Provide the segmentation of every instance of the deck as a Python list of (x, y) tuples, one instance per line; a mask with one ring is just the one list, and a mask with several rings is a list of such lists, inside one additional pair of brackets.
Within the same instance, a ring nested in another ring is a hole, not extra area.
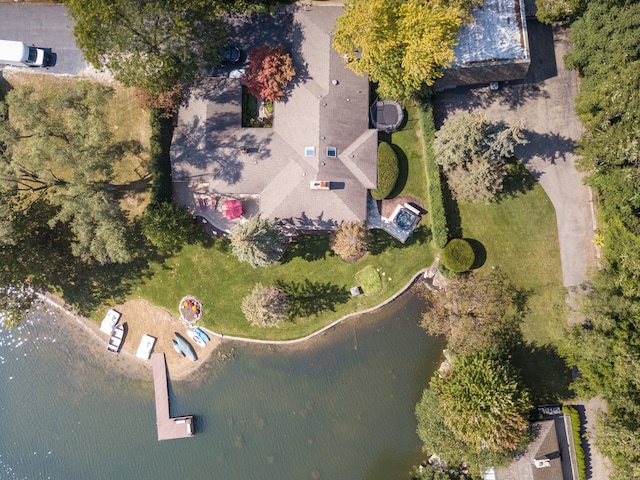
[(189, 437), (193, 436), (195, 428), (193, 416), (186, 416), (171, 418), (169, 408), (169, 395), (166, 362), (164, 353), (154, 353), (151, 357), (152, 363), (155, 395), (156, 411), (156, 421), (158, 437), (158, 441)]

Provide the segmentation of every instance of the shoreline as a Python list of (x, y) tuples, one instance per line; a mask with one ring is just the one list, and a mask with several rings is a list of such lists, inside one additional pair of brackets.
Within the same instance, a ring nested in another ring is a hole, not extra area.
[[(147, 333), (157, 338), (153, 352), (164, 352), (167, 360), (167, 367), (172, 380), (181, 381), (195, 380), (197, 372), (210, 362), (215, 351), (220, 354), (220, 349), (226, 341), (240, 343), (279, 346), (298, 345), (317, 337), (348, 319), (375, 311), (387, 305), (409, 290), (420, 277), (433, 278), (437, 273), (437, 259), (431, 267), (422, 269), (415, 273), (406, 284), (390, 297), (373, 307), (345, 315), (326, 326), (306, 336), (290, 340), (265, 340), (225, 335), (202, 327), (212, 339), (204, 349), (195, 346), (198, 359), (195, 363), (178, 356), (171, 345), (172, 331), (184, 332), (185, 326), (170, 312), (141, 299), (127, 301), (112, 307), (122, 314), (122, 320), (128, 327), (122, 349), (117, 356), (106, 352), (107, 336), (99, 330), (99, 324), (77, 313), (59, 297), (52, 294), (37, 294), (38, 299), (45, 305), (63, 313), (82, 329), (83, 335), (90, 334), (92, 347), (96, 352), (96, 357), (104, 356), (107, 360), (103, 362), (106, 368), (117, 365), (124, 375), (135, 378), (151, 379), (151, 362), (136, 357), (135, 352), (142, 333)], [(99, 355), (98, 350), (99, 345), (104, 345), (104, 353)]]

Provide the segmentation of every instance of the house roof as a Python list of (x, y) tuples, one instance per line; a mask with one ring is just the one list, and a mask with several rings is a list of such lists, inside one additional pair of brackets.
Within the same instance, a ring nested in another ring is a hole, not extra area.
[[(331, 30), (342, 11), (341, 7), (315, 7), (309, 10), (298, 9), (290, 16), (292, 32), (291, 54), (297, 74), (284, 101), (275, 104), (273, 128), (243, 128), (241, 124), (241, 86), (239, 80), (216, 77), (206, 78), (192, 88), (187, 104), (180, 110), (171, 150), (173, 182), (208, 183), (210, 192), (234, 195), (259, 195), (260, 212), (269, 217), (277, 218), (303, 229), (330, 229), (345, 220), (366, 220), (367, 189), (375, 188), (377, 180), (377, 130), (369, 129), (368, 108), (368, 78), (356, 75), (345, 67), (343, 58), (331, 48)], [(331, 190), (312, 190), (309, 183), (314, 180), (331, 181)], [(314, 156), (305, 156), (306, 147), (314, 147)], [(329, 146), (335, 149), (335, 158), (327, 155)]]
[(483, 4), (473, 11), (473, 19), (469, 24), (462, 27), (459, 36), (459, 42), (454, 50), (456, 60), (451, 64), (451, 68), (478, 66), (499, 62), (529, 61), (530, 59), (525, 12), (523, 0), (484, 0)]

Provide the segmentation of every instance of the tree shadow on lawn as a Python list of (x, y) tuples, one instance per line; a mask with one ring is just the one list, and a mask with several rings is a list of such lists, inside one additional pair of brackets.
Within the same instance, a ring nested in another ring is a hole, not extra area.
[(502, 193), (498, 194), (497, 201), (499, 202), (514, 198), (520, 194), (524, 194), (531, 190), (535, 187), (536, 181), (532, 175), (521, 162), (514, 158), (512, 158), (507, 162), (508, 170), (508, 175), (504, 180)]
[(405, 248), (417, 244), (422, 244), (431, 240), (431, 230), (425, 225), (419, 224), (411, 235), (404, 244), (382, 229), (371, 229), (372, 239), (369, 248), (369, 252), (374, 256), (381, 254), (386, 251), (398, 248)]
[(570, 388), (571, 378), (571, 370), (554, 346), (548, 345), (539, 345), (523, 342), (514, 348), (512, 361), (513, 365), (521, 371), (523, 381), (531, 393), (531, 400), (534, 405), (540, 405), (557, 403), (573, 397), (574, 393)]
[(327, 255), (332, 255), (330, 244), (330, 235), (299, 235), (288, 245), (280, 263), (285, 264), (297, 257), (309, 262), (326, 259)]
[(474, 255), (474, 262), (471, 267), (471, 270), (478, 269), (482, 267), (485, 263), (487, 254), (486, 250), (483, 244), (477, 240), (469, 238), (463, 239), (466, 240), (472, 248)]
[(285, 282), (281, 280), (277, 281), (276, 285), (286, 294), (288, 303), (288, 314), (289, 320), (293, 321), (297, 318), (302, 318), (312, 316), (326, 310), (335, 311), (335, 304), (345, 303), (349, 300), (350, 294), (346, 287), (341, 287), (335, 284), (330, 283), (312, 282), (308, 279), (303, 282)]

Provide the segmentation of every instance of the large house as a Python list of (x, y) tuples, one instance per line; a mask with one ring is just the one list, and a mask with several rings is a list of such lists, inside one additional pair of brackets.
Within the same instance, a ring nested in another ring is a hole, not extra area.
[[(345, 67), (344, 59), (332, 48), (332, 28), (343, 9), (330, 6), (296, 10), (286, 14), (290, 27), (290, 49), (297, 75), (284, 100), (274, 105), (273, 128), (247, 128), (242, 126), (242, 98), (240, 80), (220, 76), (206, 78), (192, 88), (186, 105), (180, 110), (171, 149), (174, 198), (224, 231), (232, 227), (219, 213), (220, 202), (231, 197), (242, 200), (247, 214), (261, 212), (263, 216), (276, 219), (299, 230), (330, 230), (343, 221), (366, 221), (368, 189), (377, 187), (377, 131), (369, 127), (369, 84), (367, 76), (358, 76)], [(252, 37), (253, 45), (240, 45), (248, 50), (263, 42)]]

